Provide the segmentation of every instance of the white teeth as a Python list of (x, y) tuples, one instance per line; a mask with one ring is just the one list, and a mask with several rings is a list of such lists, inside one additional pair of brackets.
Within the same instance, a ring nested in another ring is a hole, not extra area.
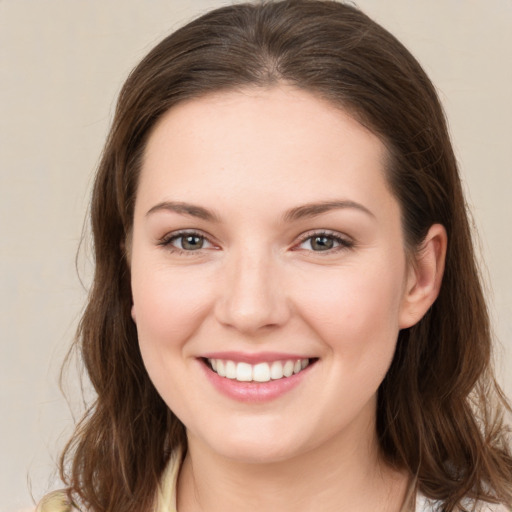
[(224, 361), (220, 360), (217, 360), (217, 365), (216, 363), (217, 369), (218, 370), (216, 370), (219, 376), (224, 377), (226, 377), (226, 374)]
[(276, 361), (272, 363), (270, 371), (272, 380), (275, 380), (283, 378), (283, 366), (281, 362), (277, 361)]
[(226, 378), (232, 379), (236, 379), (237, 377), (237, 369), (235, 363), (232, 361), (226, 361), (225, 366), (225, 374)]
[(283, 373), (285, 377), (290, 377), (293, 373), (294, 365), (294, 361), (289, 361), (291, 360), (287, 361), (286, 362), (283, 367)]
[(236, 380), (244, 382), (248, 382), (252, 380), (252, 367), (250, 364), (241, 362), (243, 363), (238, 363), (236, 366)]
[(309, 365), (310, 360), (306, 359), (275, 361), (271, 363), (264, 362), (253, 365), (243, 362), (236, 363), (232, 360), (208, 359), (210, 366), (219, 376), (242, 382), (267, 382), (271, 380), (276, 380), (289, 377), (300, 372)]
[(259, 363), (254, 366), (252, 370), (252, 380), (259, 382), (266, 382), (270, 381), (271, 377), (270, 367), (268, 363)]

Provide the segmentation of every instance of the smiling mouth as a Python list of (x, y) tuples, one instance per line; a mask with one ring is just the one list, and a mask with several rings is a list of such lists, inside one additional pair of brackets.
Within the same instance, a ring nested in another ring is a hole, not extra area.
[(221, 377), (234, 380), (241, 382), (268, 382), (272, 380), (286, 379), (301, 372), (315, 362), (317, 358), (309, 358), (278, 361), (257, 363), (253, 365), (245, 362), (236, 362), (231, 360), (215, 359), (209, 358), (204, 360), (207, 365), (210, 369)]

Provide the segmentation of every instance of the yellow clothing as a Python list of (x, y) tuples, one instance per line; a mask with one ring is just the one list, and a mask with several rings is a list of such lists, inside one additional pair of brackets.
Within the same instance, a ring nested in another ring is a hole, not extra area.
[(72, 512), (77, 510), (69, 503), (67, 498), (66, 493), (62, 491), (55, 491), (48, 494), (41, 500), (36, 508), (35, 512)]
[(175, 450), (175, 452), (173, 453), (161, 480), (161, 484), (158, 489), (157, 503), (155, 512), (177, 512), (176, 493), (178, 475), (182, 457), (181, 450)]

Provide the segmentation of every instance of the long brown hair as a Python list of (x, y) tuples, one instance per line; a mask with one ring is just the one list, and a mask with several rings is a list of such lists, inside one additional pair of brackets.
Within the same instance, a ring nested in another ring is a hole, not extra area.
[(210, 12), (180, 29), (156, 46), (132, 72), (121, 91), (114, 119), (94, 185), (91, 212), (96, 267), (93, 284), (76, 339), (87, 372), (97, 395), (61, 457), (61, 474), (73, 498), (93, 512), (147, 512), (151, 507), (159, 479), (172, 451), (186, 443), (184, 427), (156, 392), (144, 367), (131, 314), (130, 272), (124, 246), (132, 228), (134, 202), (145, 143), (159, 117), (177, 103), (213, 92), (250, 86), (267, 87), (282, 81), (326, 99), (346, 111), (381, 138), (388, 151), (387, 174), (391, 189), (400, 202), (407, 248), (411, 252), (418, 248), (432, 223), (445, 225), (449, 240), (444, 281), (438, 299), (418, 324), (400, 332), (393, 363), (378, 393), (377, 427), (382, 455), (395, 467), (405, 469), (417, 478), (419, 489), (429, 497), (441, 500), (444, 510), (451, 511), (466, 497), (512, 504), (512, 460), (502, 414), (509, 407), (494, 379), (491, 362), (491, 337), (488, 316), (474, 255), (469, 223), (457, 168), (444, 117), (435, 89), (417, 61), (392, 35), (355, 8), (334, 1), (292, 0), (229, 6)]

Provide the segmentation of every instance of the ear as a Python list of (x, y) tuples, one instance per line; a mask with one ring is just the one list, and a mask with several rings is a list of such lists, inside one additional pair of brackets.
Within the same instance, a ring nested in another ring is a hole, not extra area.
[(132, 304), (131, 310), (131, 314), (132, 320), (133, 320), (135, 324), (136, 322), (136, 316), (135, 309), (135, 305)]
[(440, 290), (444, 271), (447, 242), (447, 235), (444, 226), (435, 223), (430, 228), (418, 251), (413, 255), (413, 260), (410, 264), (399, 319), (399, 329), (410, 327), (419, 322), (437, 298)]

